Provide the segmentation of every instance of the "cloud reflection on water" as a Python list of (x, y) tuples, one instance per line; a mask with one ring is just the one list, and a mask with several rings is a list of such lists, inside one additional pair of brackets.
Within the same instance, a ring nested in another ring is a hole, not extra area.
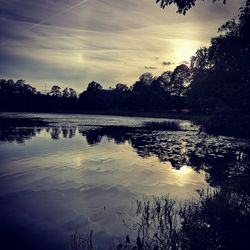
[[(69, 234), (76, 230), (85, 230), (90, 224), (95, 231), (96, 236), (101, 240), (106, 241), (110, 240), (111, 235), (117, 236), (117, 232), (127, 234), (122, 221), (128, 214), (131, 208), (131, 201), (144, 194), (151, 195), (159, 195), (168, 193), (174, 198), (178, 200), (188, 199), (197, 197), (196, 189), (222, 186), (230, 183), (236, 174), (244, 175), (248, 171), (246, 167), (249, 161), (249, 149), (244, 141), (226, 137), (213, 137), (195, 130), (181, 131), (148, 130), (142, 127), (108, 125), (100, 126), (80, 125), (76, 123), (69, 127), (70, 120), (63, 124), (58, 122), (49, 124), (11, 127), (1, 127), (0, 134), (0, 163), (1, 167), (0, 178), (1, 187), (0, 200), (2, 207), (0, 230), (6, 233), (16, 228), (22, 232), (24, 239), (32, 232), (49, 240), (44, 242), (43, 249), (58, 246), (59, 242), (62, 250), (63, 245), (67, 246)], [(48, 234), (53, 234), (53, 239), (49, 238)], [(33, 246), (37, 242), (29, 242)]]

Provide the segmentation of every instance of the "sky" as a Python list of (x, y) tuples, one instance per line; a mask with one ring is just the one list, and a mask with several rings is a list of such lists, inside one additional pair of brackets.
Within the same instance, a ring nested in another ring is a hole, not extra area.
[(159, 75), (165, 71), (174, 69), (178, 64), (187, 63), (198, 48), (209, 45), (211, 37), (216, 35), (218, 27), (226, 21), (237, 15), (239, 7), (243, 4), (245, 0), (228, 0), (226, 6), (219, 2), (212, 4), (212, 0), (199, 1), (185, 16), (176, 13), (176, 7), (172, 6), (163, 10), (152, 0), (23, 0), (0, 0), (0, 78), (9, 79), (24, 79), (30, 84), (41, 91), (55, 84), (65, 87), (72, 87), (78, 92), (82, 92), (91, 80), (101, 83), (103, 87), (114, 86), (118, 83), (125, 83), (130, 86), (135, 82), (142, 73), (150, 72), (154, 75)]

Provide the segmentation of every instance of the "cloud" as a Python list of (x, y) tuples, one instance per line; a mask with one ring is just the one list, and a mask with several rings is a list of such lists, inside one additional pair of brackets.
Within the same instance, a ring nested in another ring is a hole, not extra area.
[(153, 66), (145, 66), (145, 69), (153, 70), (158, 68), (154, 66)]
[(167, 61), (163, 61), (162, 64), (164, 66), (169, 66), (175, 64), (173, 62)]
[[(154, 70), (154, 74), (161, 74), (166, 66), (172, 67), (179, 62), (188, 61), (198, 48), (209, 44), (210, 37), (216, 34), (217, 28), (225, 21), (235, 15), (240, 4), (237, 0), (233, 0), (227, 3), (227, 7), (216, 11), (208, 1), (198, 4), (184, 16), (176, 14), (176, 9), (171, 7), (163, 10), (152, 1), (144, 0), (139, 1), (129, 0), (93, 0), (85, 2), (78, 0), (0, 0), (0, 30), (1, 34), (0, 41), (0, 76), (8, 78), (23, 78), (39, 87), (45, 82), (50, 83), (58, 82), (63, 86), (72, 85), (76, 90), (82, 91), (92, 79), (98, 81), (105, 87), (120, 82), (124, 82), (130, 85), (141, 75), (143, 69)], [(164, 58), (169, 60), (159, 64)]]

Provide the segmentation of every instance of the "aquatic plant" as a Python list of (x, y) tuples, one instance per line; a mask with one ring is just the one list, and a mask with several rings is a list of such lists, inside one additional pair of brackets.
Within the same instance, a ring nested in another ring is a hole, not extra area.
[(144, 126), (146, 129), (155, 130), (160, 130), (177, 131), (184, 130), (181, 125), (179, 121), (175, 121), (171, 120), (171, 121), (154, 122), (146, 122), (145, 121)]
[[(92, 233), (81, 240), (81, 235), (75, 235), (71, 238), (75, 242), (72, 246), (78, 245), (80, 248), (72, 248), (72, 250), (113, 249), (126, 250), (178, 250), (223, 249), (245, 249), (248, 245), (248, 236), (250, 232), (249, 226), (250, 222), (250, 197), (244, 193), (239, 193), (230, 189), (223, 189), (219, 190), (199, 190), (199, 199), (185, 202), (178, 202), (174, 200), (168, 195), (160, 197), (145, 197), (141, 200), (136, 200), (135, 219), (132, 227), (137, 233), (136, 239), (130, 239), (129, 235), (115, 247), (102, 246), (98, 248), (92, 242)], [(91, 244), (79, 244), (76, 242), (89, 242), (91, 238)]]

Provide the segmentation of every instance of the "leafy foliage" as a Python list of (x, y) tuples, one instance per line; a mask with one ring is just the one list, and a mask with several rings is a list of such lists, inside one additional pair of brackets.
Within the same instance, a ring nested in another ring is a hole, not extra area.
[[(174, 4), (177, 6), (177, 13), (183, 14), (185, 15), (188, 10), (195, 6), (197, 0), (155, 0), (157, 1), (155, 2), (159, 4), (161, 8), (165, 9), (168, 6)], [(212, 2), (221, 1), (222, 1), (224, 5), (226, 2), (226, 0), (212, 0)]]
[[(250, 38), (248, 30), (250, 25), (250, 1), (248, 0), (245, 5), (240, 10), (239, 16), (227, 22), (219, 28), (218, 36), (212, 38), (210, 47), (198, 50), (191, 60), (191, 81), (190, 90), (188, 94), (189, 101), (191, 108), (197, 112), (207, 113), (213, 115), (212, 119), (209, 123), (210, 130), (223, 132), (222, 130), (229, 134), (233, 131), (246, 131), (250, 124), (250, 114), (249, 110), (250, 104), (250, 48)], [(227, 126), (222, 128), (222, 119), (224, 124), (230, 124), (231, 129)], [(249, 134), (243, 132), (243, 134), (249, 136)]]

